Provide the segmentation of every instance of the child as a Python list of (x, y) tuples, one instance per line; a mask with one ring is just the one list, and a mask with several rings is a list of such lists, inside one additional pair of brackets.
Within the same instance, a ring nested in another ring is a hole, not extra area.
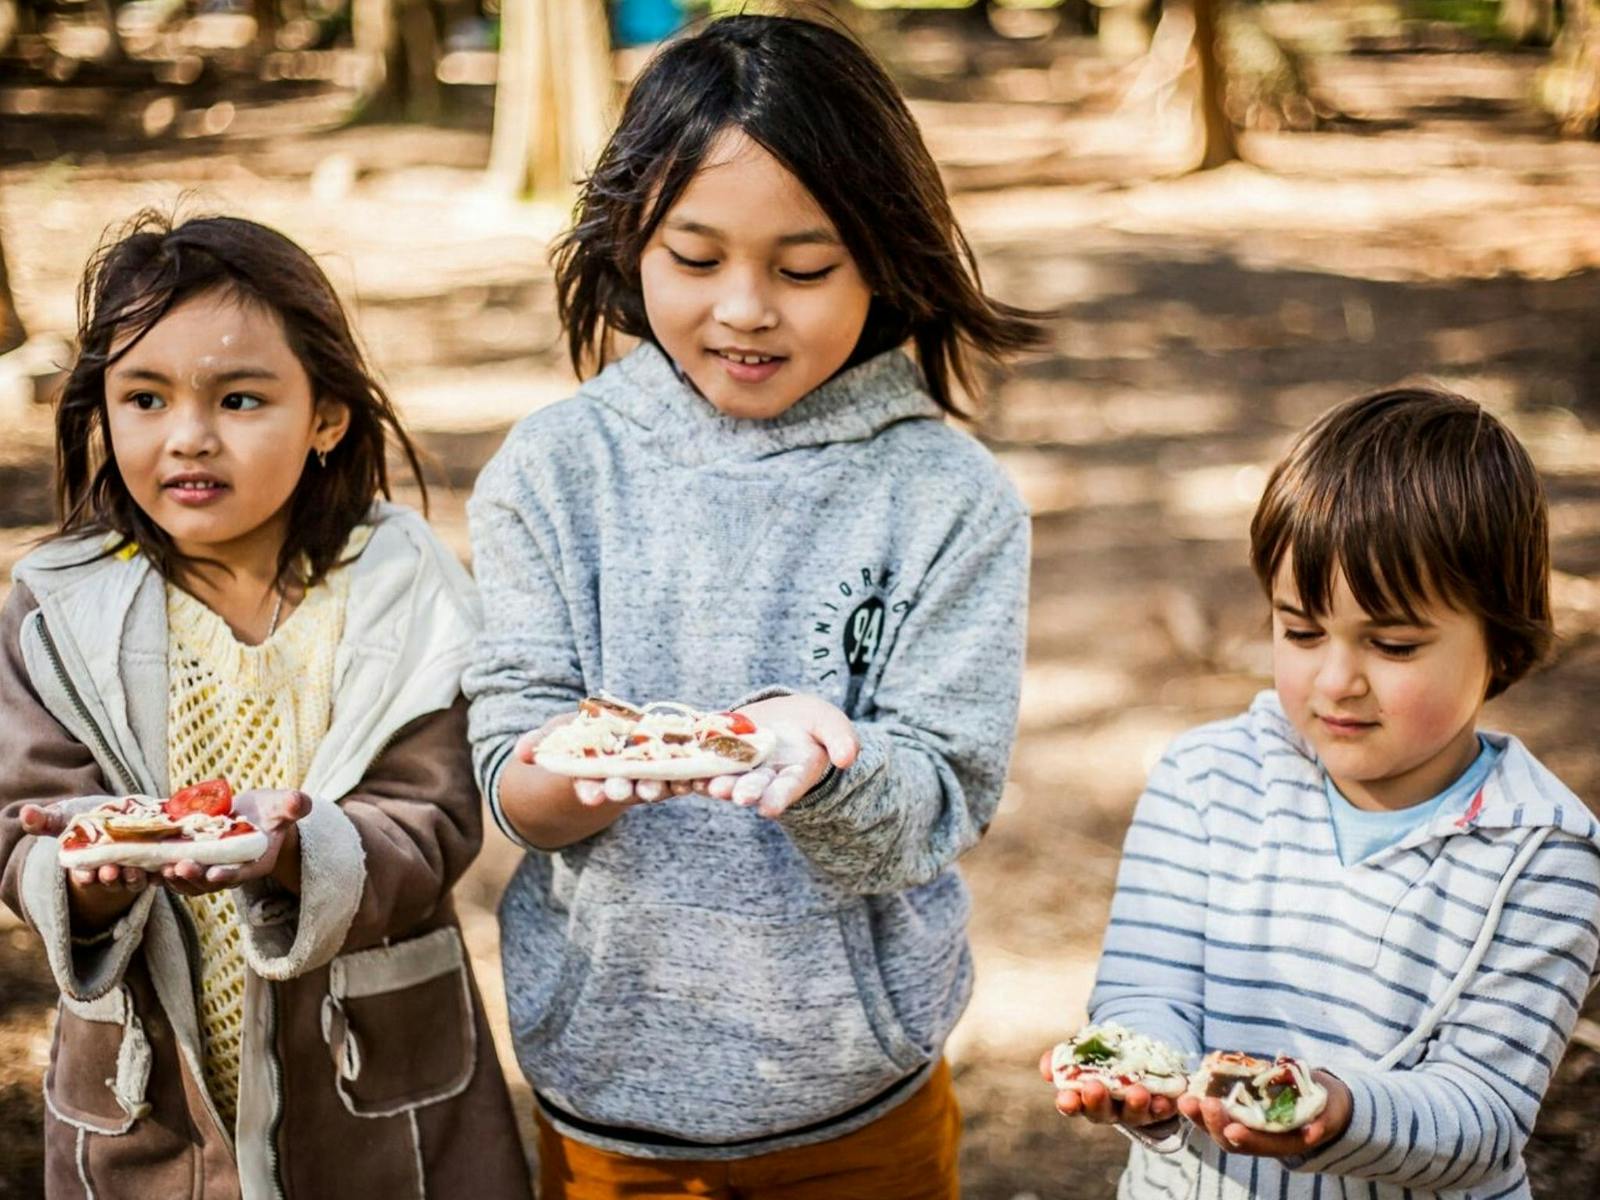
[[(281, 235), (243, 219), (201, 218), (173, 227), (146, 213), (90, 264), (81, 294), (80, 348), (57, 414), (62, 524), (55, 538), (20, 562), (0, 622), (0, 850), (4, 901), (40, 934), (63, 996), (46, 1084), (46, 1191), (49, 1196), (332, 1197), (403, 1195), (526, 1197), (531, 1184), (450, 899), (450, 888), (478, 851), (481, 833), (458, 680), (479, 621), (470, 580), (414, 513), (373, 500), (388, 489), (384, 453), (391, 438), (416, 468), (416, 456), (380, 386), (370, 377), (333, 290), (311, 258)], [(244, 789), (234, 808), (271, 837), (261, 860), (239, 868), (177, 863), (156, 874), (115, 866), (63, 871), (56, 843), (70, 813), (110, 792), (161, 795), (218, 775)]]
[(1263, 692), (1245, 715), (1184, 734), (1156, 767), (1129, 832), (1090, 1012), (1189, 1051), (1233, 1050), (1305, 1059), (1329, 1094), (1325, 1112), (1301, 1131), (1266, 1135), (1227, 1118), (1218, 1099), (1180, 1098), (1181, 1128), (1169, 1102), (1133, 1088), (1118, 1112), (1102, 1087), (1057, 1096), (1060, 1110), (1126, 1126), (1136, 1139), (1120, 1196), (1529, 1197), (1522, 1149), (1595, 974), (1600, 918), (1600, 831), (1583, 805), (1513, 737), (1477, 731), (1480, 708), (1537, 663), (1551, 638), (1545, 497), (1531, 460), (1502, 424), (1469, 400), (1430, 388), (1383, 392), (1333, 409), (1304, 434), (1270, 478), (1251, 527), (1251, 563), (1272, 604), (1275, 691)]
[[(969, 370), (966, 346), (989, 355), (1026, 345), (1036, 332), (1022, 313), (985, 297), (915, 124), (881, 68), (847, 35), (802, 20), (743, 15), (716, 21), (666, 49), (641, 75), (558, 253), (557, 281), (575, 362), (602, 353), (615, 331), (641, 340), (570, 399), (525, 419), (482, 475), (469, 510), (487, 625), (467, 683), (479, 780), (503, 829), (529, 851), (502, 902), (503, 956), (515, 1044), (538, 1100), (542, 1196), (952, 1197), (959, 1118), (941, 1048), (970, 991), (965, 890), (952, 864), (983, 835), (1000, 795), (1017, 711), (1030, 519), (992, 457), (940, 419)], [(530, 765), (538, 738), (592, 692), (744, 711), (783, 739), (772, 763), (746, 775), (684, 785), (569, 780)], [(898, 347), (915, 342), (921, 372)]]

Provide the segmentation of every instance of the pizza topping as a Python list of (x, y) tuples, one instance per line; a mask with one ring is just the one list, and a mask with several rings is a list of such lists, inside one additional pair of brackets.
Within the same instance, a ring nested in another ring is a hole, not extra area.
[(540, 744), (537, 753), (588, 758), (614, 758), (624, 761), (655, 762), (694, 757), (708, 752), (738, 763), (754, 763), (760, 755), (756, 747), (743, 739), (757, 730), (755, 723), (741, 712), (705, 713), (675, 702), (654, 702), (641, 708), (607, 697), (589, 697), (580, 703), (578, 717), (552, 731)]
[(1079, 1063), (1103, 1063), (1111, 1060), (1116, 1052), (1097, 1034), (1077, 1043), (1073, 1046), (1073, 1056)]
[(1292, 1128), (1313, 1118), (1325, 1102), (1325, 1092), (1311, 1077), (1309, 1069), (1298, 1060), (1284, 1056), (1269, 1061), (1234, 1052), (1207, 1055), (1201, 1074), (1191, 1084), (1191, 1094), (1221, 1099), (1227, 1104), (1253, 1112), (1257, 1128), (1269, 1126)]
[(1118, 1024), (1106, 1023), (1084, 1027), (1072, 1039), (1057, 1046), (1052, 1056), (1052, 1068), (1057, 1083), (1093, 1080), (1116, 1084), (1124, 1088), (1137, 1084), (1179, 1081), (1180, 1086), (1186, 1075), (1186, 1065), (1182, 1053), (1162, 1042), (1133, 1032)]
[(742, 763), (753, 763), (758, 756), (756, 747), (735, 737), (713, 734), (703, 737), (701, 744), (704, 749), (714, 754)]
[(141, 796), (129, 796), (107, 801), (70, 819), (61, 836), (62, 849), (76, 850), (105, 841), (144, 843), (184, 840), (209, 841), (255, 831), (253, 825), (231, 814), (232, 792), (226, 781), (218, 779), (183, 790), (167, 801)]
[(1299, 1099), (1299, 1090), (1292, 1085), (1273, 1085), (1269, 1088), (1270, 1100), (1265, 1115), (1268, 1121), (1278, 1123), (1288, 1122), (1294, 1119)]
[(169, 798), (163, 806), (165, 813), (176, 821), (194, 812), (212, 816), (224, 816), (232, 811), (232, 790), (226, 779), (219, 778), (201, 782), (182, 789)]
[(597, 718), (609, 715), (628, 722), (636, 722), (644, 715), (632, 706), (605, 696), (586, 698), (579, 703), (579, 712), (587, 716)]

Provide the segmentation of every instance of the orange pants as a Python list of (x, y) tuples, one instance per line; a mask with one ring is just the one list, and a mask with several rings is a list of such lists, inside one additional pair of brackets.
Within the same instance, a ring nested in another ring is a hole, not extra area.
[(959, 1200), (957, 1157), (962, 1119), (946, 1062), (941, 1061), (926, 1084), (907, 1100), (864, 1128), (830, 1141), (728, 1161), (657, 1160), (612, 1153), (564, 1137), (538, 1112), (540, 1200), (686, 1200), (703, 1197), (718, 1200)]

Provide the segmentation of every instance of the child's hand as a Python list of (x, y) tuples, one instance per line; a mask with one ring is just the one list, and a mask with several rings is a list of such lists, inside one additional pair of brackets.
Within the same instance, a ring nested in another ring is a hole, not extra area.
[(703, 789), (708, 795), (744, 806), (756, 806), (763, 817), (776, 818), (820, 782), (830, 764), (841, 770), (849, 767), (859, 754), (859, 742), (849, 718), (835, 706), (817, 696), (793, 695), (756, 702), (739, 710), (759, 725), (777, 735), (777, 745), (764, 765), (744, 774), (718, 776), (706, 782)]
[[(1137, 1128), (1169, 1119), (1177, 1114), (1177, 1108), (1172, 1098), (1152, 1094), (1146, 1088), (1136, 1085), (1126, 1089), (1124, 1098), (1119, 1104), (1102, 1084), (1091, 1081), (1084, 1084), (1081, 1091), (1058, 1090), (1055, 1100), (1056, 1110), (1065, 1116), (1083, 1116), (1092, 1123), (1104, 1125), (1119, 1124), (1127, 1128)], [(1039, 1062), (1041, 1074), (1048, 1082), (1054, 1078), (1051, 1068), (1052, 1051), (1045, 1051)]]
[(232, 811), (268, 835), (268, 847), (254, 862), (240, 865), (203, 865), (188, 859), (162, 867), (163, 882), (172, 890), (186, 896), (195, 896), (238, 886), (247, 882), (272, 876), (291, 891), (299, 892), (299, 855), (297, 821), (311, 812), (311, 799), (299, 790), (255, 789), (235, 795)]
[[(147, 872), (137, 867), (106, 864), (96, 868), (72, 868), (67, 871), (67, 885), (72, 912), (81, 925), (95, 929), (108, 925), (130, 907), (149, 882)], [(58, 838), (63, 833), (75, 807), (82, 806), (70, 802), (58, 805), (24, 805), (19, 812), (20, 823), (28, 835)], [(104, 797), (92, 797), (86, 805), (90, 808)]]
[(1327, 1104), (1322, 1114), (1303, 1128), (1285, 1133), (1267, 1133), (1253, 1130), (1227, 1116), (1220, 1099), (1182, 1096), (1178, 1101), (1181, 1114), (1210, 1136), (1226, 1152), (1262, 1157), (1281, 1158), (1304, 1155), (1342, 1135), (1350, 1122), (1352, 1101), (1348, 1086), (1327, 1072), (1318, 1070), (1312, 1076), (1328, 1093)]
[[(659, 780), (595, 779), (575, 779), (571, 780), (573, 793), (580, 803), (588, 807), (597, 807), (608, 803), (627, 804), (658, 801), (671, 794), (683, 794), (691, 789), (689, 783), (674, 784)], [(551, 732), (575, 719), (578, 713), (572, 712), (556, 716), (537, 729), (522, 735), (514, 746), (513, 755), (518, 762), (536, 766), (534, 758), (538, 746)]]

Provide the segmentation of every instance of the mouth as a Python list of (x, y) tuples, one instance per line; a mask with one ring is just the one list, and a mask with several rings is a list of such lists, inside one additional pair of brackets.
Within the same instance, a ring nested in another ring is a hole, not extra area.
[(787, 360), (784, 356), (770, 354), (747, 349), (734, 347), (730, 348), (712, 349), (708, 351), (735, 381), (746, 383), (759, 383), (771, 378)]
[(198, 473), (188, 473), (163, 480), (162, 490), (173, 499), (184, 504), (201, 504), (216, 500), (229, 490), (229, 485), (217, 477)]
[(1339, 716), (1319, 714), (1317, 718), (1328, 731), (1336, 735), (1356, 735), (1378, 727), (1378, 722)]

